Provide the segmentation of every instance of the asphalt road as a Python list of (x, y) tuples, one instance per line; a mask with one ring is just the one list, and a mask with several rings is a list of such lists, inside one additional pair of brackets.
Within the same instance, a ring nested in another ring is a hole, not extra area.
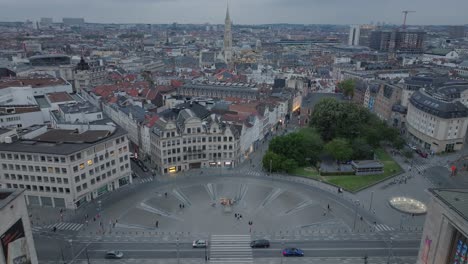
[[(370, 257), (375, 256), (387, 256), (389, 252), (389, 245), (387, 241), (380, 240), (374, 241), (351, 241), (296, 241), (289, 243), (284, 243), (276, 241), (272, 242), (270, 248), (253, 249), (253, 254), (254, 258), (258, 258), (281, 257), (281, 250), (285, 247), (296, 247), (301, 248), (304, 252), (306, 257), (361, 257), (365, 255)], [(120, 242), (116, 243), (98, 242), (99, 243), (80, 244), (76, 244), (73, 249), (76, 259), (87, 259), (86, 253), (90, 259), (103, 259), (106, 251), (113, 250), (123, 251), (125, 258), (138, 259), (165, 258), (177, 258), (177, 254), (182, 258), (205, 258), (205, 249), (201, 248), (193, 249), (191, 243), (179, 243), (178, 246), (175, 242), (169, 243), (134, 243)], [(392, 244), (392, 251), (395, 256), (416, 256), (419, 248), (420, 240), (395, 240)], [(41, 260), (53, 260), (57, 259), (57, 254), (40, 256)], [(66, 254), (66, 259), (70, 257), (68, 247)], [(209, 255), (209, 246), (206, 253)]]

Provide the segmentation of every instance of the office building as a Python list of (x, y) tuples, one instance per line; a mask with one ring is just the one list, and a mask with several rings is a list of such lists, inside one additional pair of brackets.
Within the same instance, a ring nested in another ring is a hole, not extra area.
[(0, 241), (1, 245), (0, 250), (0, 264), (27, 263), (38, 264), (38, 260), (33, 239), (31, 228), (31, 224), (25, 201), (24, 190), (20, 189), (8, 189), (0, 188), (0, 213), (1, 217), (0, 226)]
[(53, 24), (53, 19), (51, 18), (41, 18), (40, 21), (40, 25), (43, 26), (49, 26)]
[[(407, 121), (406, 125), (409, 138), (417, 145), (424, 149), (437, 153), (442, 152), (449, 152), (462, 149), (464, 145), (468, 122), (468, 108), (461, 102), (443, 94), (442, 92), (422, 89), (413, 93), (409, 101), (407, 115), (406, 117)], [(450, 90), (455, 87), (446, 86), (440, 90), (446, 89)]]
[(84, 18), (63, 18), (62, 20), (63, 24), (71, 26), (77, 26), (85, 24), (85, 22)]
[(385, 31), (381, 30), (371, 32), (369, 47), (372, 49), (385, 52), (406, 53), (423, 53), (424, 49), (423, 43), (425, 38), (426, 32), (422, 31), (404, 30)]
[(107, 192), (112, 191), (132, 182), (130, 165), (128, 141), (124, 130), (114, 125), (76, 125), (74, 129), (53, 129), (47, 130), (46, 126), (33, 128), (25, 134), (19, 135), (20, 139), (10, 138), (0, 145), (0, 183), (8, 188), (25, 189), (26, 202), (30, 205), (35, 205), (75, 209)]
[(449, 38), (454, 39), (460, 39), (465, 37), (466, 33), (466, 27), (463, 25), (455, 25), (453, 26), (448, 26)]
[(349, 46), (357, 46), (361, 44), (359, 43), (360, 37), (360, 25), (352, 25), (351, 27), (350, 25), (350, 30), (349, 34), (348, 43)]
[(427, 213), (417, 261), (417, 264), (424, 264), (467, 263), (468, 255), (468, 189), (428, 189), (432, 197), (427, 209)]

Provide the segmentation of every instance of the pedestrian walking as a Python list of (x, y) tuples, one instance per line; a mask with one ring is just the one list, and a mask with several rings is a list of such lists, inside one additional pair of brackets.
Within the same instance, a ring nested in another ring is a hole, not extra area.
[(88, 220), (85, 221), (87, 227), (89, 224)]
[(159, 221), (156, 221), (155, 225), (156, 227), (157, 229), (159, 225)]
[(165, 195), (165, 198), (167, 198), (167, 194), (168, 195), (166, 191), (164, 195)]
[(182, 204), (182, 208), (185, 208), (185, 204)]
[(182, 205), (180, 203), (179, 206), (180, 210), (182, 207)]
[(235, 217), (236, 219), (238, 215), (236, 214), (238, 213), (235, 213)]
[(327, 204), (327, 209), (330, 210), (330, 206), (331, 205)]

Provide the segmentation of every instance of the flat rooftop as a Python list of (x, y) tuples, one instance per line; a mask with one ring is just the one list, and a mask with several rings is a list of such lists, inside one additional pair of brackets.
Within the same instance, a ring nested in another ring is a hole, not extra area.
[(1, 188), (0, 191), (0, 209), (2, 209), (12, 201), (18, 197), (24, 190), (20, 189), (5, 189)]
[(468, 221), (468, 189), (444, 189), (429, 189), (430, 192), (438, 199), (445, 204), (451, 209), (457, 213), (467, 221)]
[(32, 139), (26, 139), (15, 141), (12, 143), (4, 143), (0, 144), (0, 151), (31, 153), (37, 153), (57, 155), (68, 155), (88, 148), (107, 140), (110, 140), (127, 134), (127, 132), (120, 127), (116, 127), (115, 131), (112, 133), (106, 130), (91, 130), (81, 133), (76, 133), (75, 130), (68, 130), (58, 129), (50, 130)]
[(48, 97), (49, 102), (54, 103), (72, 101), (74, 101), (73, 97), (72, 97), (66, 92), (55, 92), (57, 93), (52, 93), (46, 94), (47, 99)]
[(62, 79), (52, 78), (20, 78), (18, 79), (0, 79), (0, 89), (4, 88), (13, 87), (17, 87), (30, 86), (33, 88), (40, 88), (50, 86), (64, 85), (68, 83)]

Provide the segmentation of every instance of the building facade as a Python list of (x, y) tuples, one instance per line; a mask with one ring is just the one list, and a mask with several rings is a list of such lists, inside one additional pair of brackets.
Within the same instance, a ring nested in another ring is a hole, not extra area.
[(24, 197), (24, 190), (16, 189), (0, 189), (0, 213), (1, 217), (0, 226), (0, 240), (2, 245), (0, 248), (0, 264), (21, 263), (38, 263), (38, 260), (33, 239), (30, 220)]
[(429, 189), (432, 197), (427, 209), (427, 213), (417, 261), (417, 264), (435, 264), (466, 263), (467, 259), (468, 245), (468, 189)]
[(454, 151), (462, 149), (464, 145), (468, 122), (468, 109), (460, 102), (444, 97), (438, 93), (427, 92), (422, 88), (411, 96), (408, 106), (406, 125), (409, 137), (416, 144), (427, 150), (437, 153)]
[(72, 130), (58, 129), (50, 130), (30, 136), (26, 135), (20, 140), (0, 144), (0, 161), (1, 165), (0, 182), (8, 188), (25, 189), (26, 202), (30, 205), (35, 205), (68, 208), (72, 209), (77, 208), (107, 192), (112, 191), (132, 182), (130, 165), (128, 141), (126, 137), (126, 132), (117, 127), (105, 129), (101, 126), (95, 128), (86, 126), (84, 131), (78, 127)]
[(350, 25), (350, 30), (349, 34), (348, 43), (349, 46), (357, 46), (359, 45), (360, 35), (360, 25), (352, 25), (351, 27)]
[(251, 100), (255, 100), (259, 97), (259, 93), (258, 89), (255, 84), (239, 84), (217, 83), (195, 83), (191, 84), (186, 84), (178, 88), (178, 94), (185, 96), (205, 97), (214, 98), (235, 98)]
[(151, 161), (155, 168), (162, 173), (168, 173), (188, 170), (193, 168), (214, 167), (233, 167), (238, 163), (240, 151), (239, 132), (231, 125), (222, 121), (214, 114), (205, 119), (201, 119), (190, 109), (183, 109), (178, 114), (176, 119), (172, 120), (168, 120), (164, 118), (157, 120), (151, 134)]

